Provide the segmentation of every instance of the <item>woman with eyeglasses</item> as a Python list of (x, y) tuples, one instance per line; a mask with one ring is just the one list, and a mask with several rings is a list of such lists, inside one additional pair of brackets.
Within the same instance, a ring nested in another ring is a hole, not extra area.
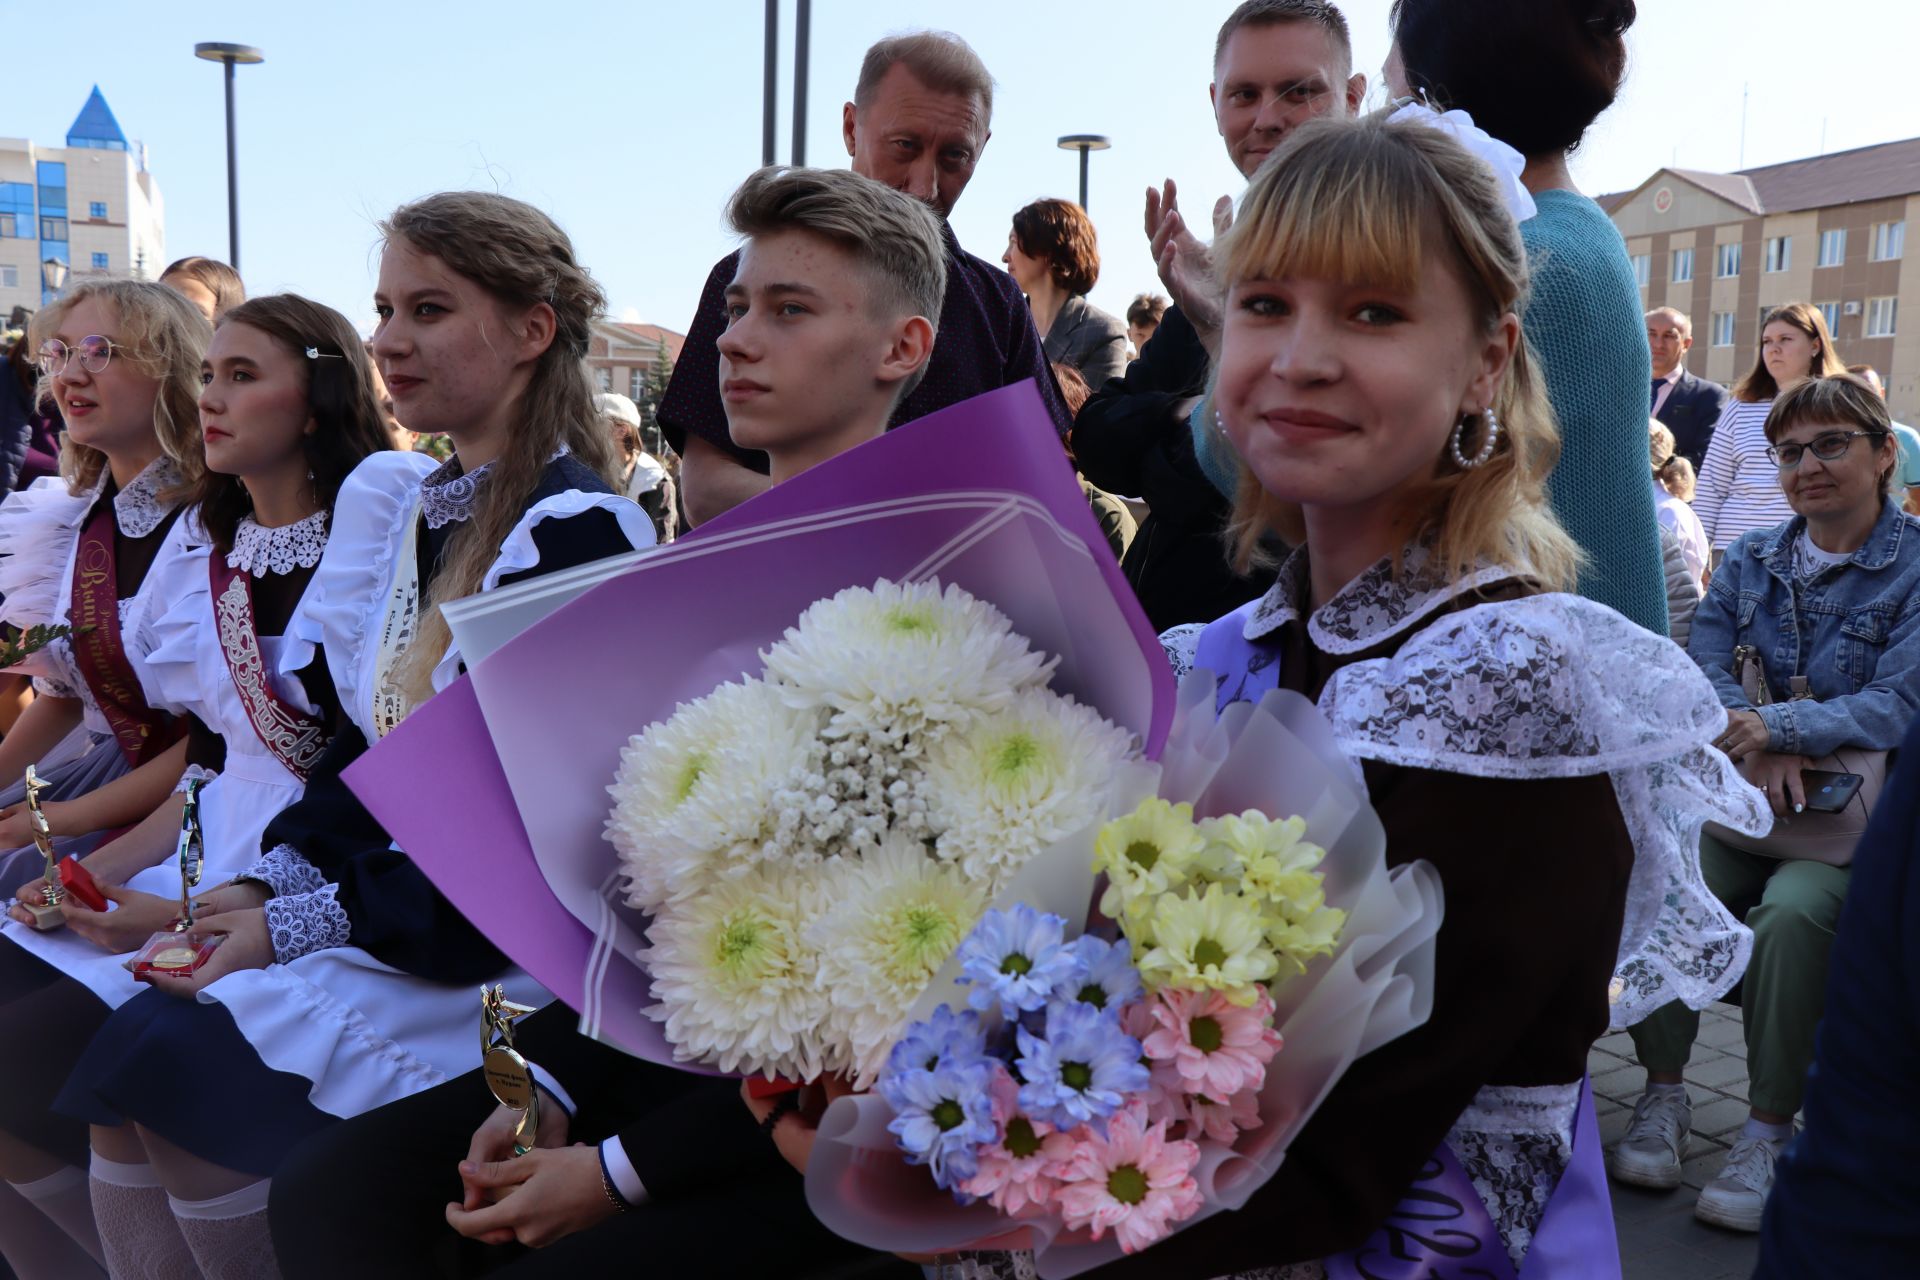
[(1776, 399), (1806, 379), (1830, 377), (1845, 373), (1820, 310), (1797, 301), (1773, 308), (1763, 320), (1760, 347), (1753, 369), (1736, 386), (1711, 435), (1693, 500), (1695, 511), (1708, 535), (1716, 562), (1745, 533), (1775, 527), (1795, 514), (1768, 454), (1767, 424)]
[(72, 632), (32, 655), (23, 666), (35, 676), (36, 697), (0, 745), (0, 851), (0, 893), (11, 893), (44, 873), (43, 858), (33, 847), (22, 779), (30, 765), (47, 785), (41, 803), (60, 853), (87, 853), (106, 832), (143, 820), (172, 791), (185, 766), (184, 723), (147, 703), (137, 672), (145, 657), (140, 630), (169, 562), (187, 550), (184, 501), (203, 470), (200, 454), (168, 445), (193, 430), (201, 366), (212, 330), (200, 312), (169, 288), (134, 280), (82, 282), (35, 317), (33, 332), (45, 394), (54, 400), (65, 424), (60, 479), (43, 480), (0, 503), (0, 623), (24, 632), (35, 626), (69, 626)]
[[(1762, 852), (1733, 847), (1750, 842), (1716, 828), (1701, 839), (1701, 862), (1708, 888), (1754, 931), (1752, 957), (1745, 973), (1743, 1003), (1752, 1110), (1721, 1172), (1699, 1195), (1695, 1216), (1723, 1227), (1756, 1232), (1778, 1159), (1803, 1099), (1826, 982), (1829, 949), (1849, 880), (1850, 842), (1839, 828), (1840, 848), (1821, 850), (1807, 838), (1821, 833), (1818, 790), (1833, 781), (1809, 770), (1815, 759), (1842, 752), (1839, 763), (1867, 767), (1865, 754), (1898, 747), (1920, 710), (1920, 521), (1904, 513), (1892, 490), (1899, 457), (1885, 403), (1864, 382), (1844, 374), (1803, 380), (1775, 401), (1765, 424), (1765, 456), (1794, 515), (1785, 524), (1746, 533), (1731, 545), (1693, 622), (1690, 655), (1712, 680), (1728, 713), (1718, 745), (1768, 797), (1777, 820)], [(1678, 1186), (1692, 1114), (1682, 1075), (1698, 1025), (1698, 1014), (1671, 1003), (1631, 1029), (1649, 1083), (1624, 1140), (1608, 1161), (1615, 1179), (1660, 1189)]]

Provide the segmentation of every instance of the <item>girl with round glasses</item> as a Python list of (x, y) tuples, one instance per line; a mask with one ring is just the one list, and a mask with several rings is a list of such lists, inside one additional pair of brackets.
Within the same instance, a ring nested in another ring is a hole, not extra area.
[(28, 659), (38, 695), (0, 745), (0, 848), (16, 851), (0, 857), (0, 893), (40, 878), (45, 864), (32, 847), (20, 780), (29, 764), (49, 783), (42, 802), (60, 852), (87, 853), (105, 832), (143, 820), (172, 790), (185, 764), (184, 724), (147, 701), (138, 676), (146, 648), (140, 629), (170, 561), (185, 552), (188, 542), (181, 516), (188, 491), (201, 475), (199, 452), (179, 445), (195, 428), (200, 365), (211, 331), (205, 319), (174, 291), (140, 281), (82, 283), (36, 316), (31, 337), (39, 353), (43, 394), (55, 401), (65, 426), (60, 479), (42, 481), (0, 503), (0, 622), (19, 629), (66, 625), (73, 630)]

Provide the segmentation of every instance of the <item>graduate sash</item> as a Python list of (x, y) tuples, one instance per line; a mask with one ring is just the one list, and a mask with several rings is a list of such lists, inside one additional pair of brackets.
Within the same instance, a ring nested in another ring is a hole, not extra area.
[(371, 698), (371, 716), (376, 740), (384, 737), (414, 710), (414, 701), (399, 682), (402, 661), (417, 632), (422, 594), (418, 563), (419, 506), (417, 498), (397, 556), (396, 571), (382, 619)]
[(1583, 1079), (1573, 1138), (1572, 1160), (1553, 1192), (1520, 1267), (1516, 1272), (1496, 1225), (1468, 1175), (1444, 1142), (1434, 1153), (1384, 1223), (1360, 1249), (1325, 1260), (1329, 1280), (1619, 1280), (1621, 1268), (1589, 1080)]
[(258, 738), (289, 771), (304, 784), (329, 741), (326, 723), (283, 700), (272, 685), (260, 647), (248, 571), (230, 567), (216, 550), (208, 561), (218, 640), (234, 685)]
[(172, 745), (181, 735), (182, 726), (165, 713), (148, 706), (122, 643), (114, 546), (115, 512), (111, 502), (101, 502), (83, 525), (75, 555), (69, 610), (72, 633), (68, 640), (76, 667), (113, 732), (128, 766), (137, 767)]

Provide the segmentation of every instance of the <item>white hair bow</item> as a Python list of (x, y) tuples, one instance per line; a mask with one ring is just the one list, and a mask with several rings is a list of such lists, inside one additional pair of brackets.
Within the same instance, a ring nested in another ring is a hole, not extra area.
[(1494, 138), (1476, 125), (1468, 113), (1456, 109), (1442, 113), (1423, 102), (1411, 101), (1400, 107), (1389, 119), (1390, 123), (1413, 121), (1447, 133), (1491, 168), (1506, 204), (1516, 223), (1522, 223), (1536, 216), (1537, 205), (1521, 180), (1521, 175), (1525, 167), (1525, 157), (1514, 148)]

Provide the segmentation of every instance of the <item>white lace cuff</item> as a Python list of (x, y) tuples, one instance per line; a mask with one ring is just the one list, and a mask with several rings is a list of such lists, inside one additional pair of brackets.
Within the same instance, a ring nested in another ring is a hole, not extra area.
[(235, 876), (235, 880), (251, 880), (268, 885), (276, 898), (317, 892), (329, 886), (327, 878), (291, 845), (282, 844), (271, 850)]
[(1161, 633), (1159, 639), (1163, 651), (1172, 669), (1176, 680), (1182, 679), (1194, 668), (1199, 639), (1207, 624), (1190, 624), (1177, 625)]
[(52, 697), (72, 699), (80, 697), (76, 688), (64, 681), (52, 676), (36, 676), (31, 681), (32, 688), (38, 694)]
[(217, 771), (196, 764), (187, 766), (174, 790), (174, 794), (181, 794), (187, 791), (190, 783), (197, 781), (204, 783), (216, 779), (219, 775)]
[(335, 899), (338, 886), (329, 884), (318, 890), (275, 897), (265, 904), (265, 913), (276, 963), (286, 963), (316, 951), (347, 946), (351, 936), (350, 920)]

